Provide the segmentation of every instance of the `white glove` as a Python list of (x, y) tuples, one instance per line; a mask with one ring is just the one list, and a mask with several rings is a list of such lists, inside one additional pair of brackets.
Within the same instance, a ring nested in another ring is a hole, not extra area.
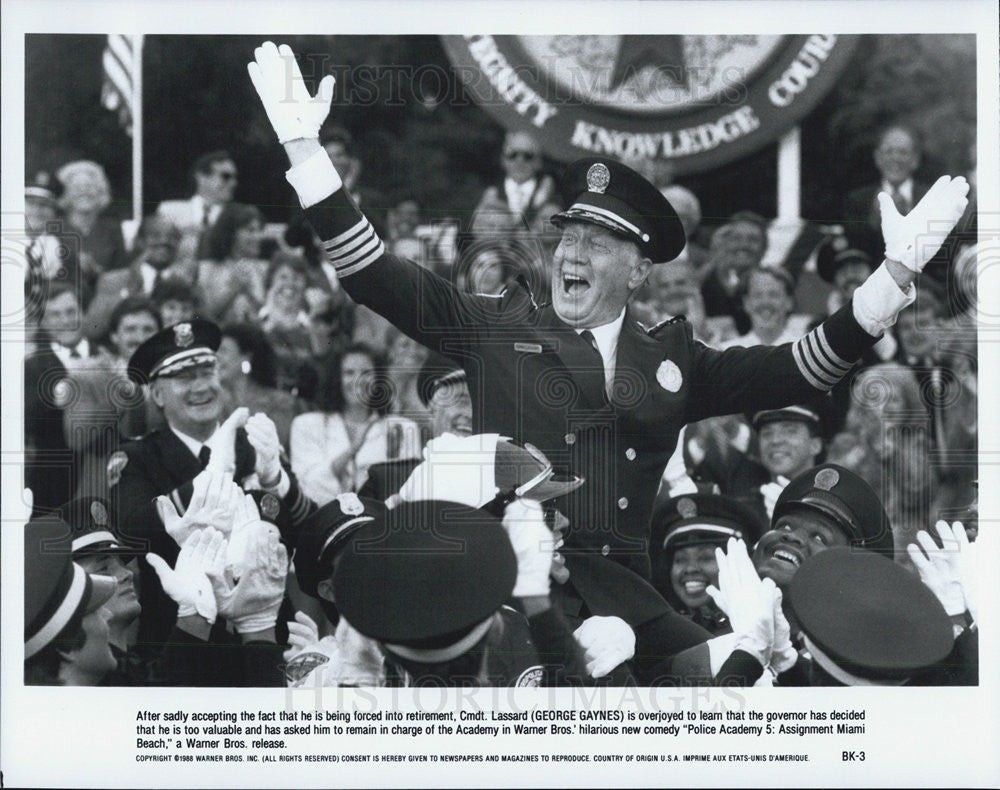
[(935, 525), (942, 540), (943, 548), (938, 548), (928, 532), (922, 530), (917, 533), (917, 540), (923, 551), (916, 545), (911, 543), (907, 547), (908, 554), (916, 567), (923, 583), (935, 594), (949, 616), (962, 615), (967, 609), (958, 558), (961, 547), (951, 530), (945, 522), (940, 521)]
[(173, 570), (159, 555), (151, 553), (146, 555), (146, 559), (156, 572), (167, 595), (178, 605), (178, 618), (198, 614), (211, 624), (215, 622), (217, 611), (216, 600), (207, 573), (221, 567), (225, 553), (225, 539), (221, 532), (213, 529), (204, 529), (193, 533), (185, 540)]
[(633, 629), (621, 618), (614, 616), (603, 617), (593, 616), (585, 620), (574, 632), (574, 637), (584, 652), (588, 675), (596, 679), (604, 677), (622, 663), (632, 658), (635, 652), (636, 638)]
[(287, 623), (289, 633), (288, 638), (290, 648), (283, 653), (283, 659), (287, 662), (292, 660), (296, 655), (306, 652), (319, 652), (319, 645), (320, 639), (318, 625), (305, 613), (297, 610), (294, 620)]
[(513, 597), (546, 596), (549, 592), (549, 576), (551, 568), (554, 543), (552, 535), (545, 524), (541, 505), (533, 500), (517, 499), (506, 506), (503, 523), (517, 559), (518, 566), (516, 583), (512, 593)]
[(782, 610), (782, 603), (783, 597), (780, 589), (776, 589), (774, 599), (774, 636), (773, 647), (770, 659), (770, 666), (776, 676), (792, 668), (798, 659), (798, 653), (791, 640), (791, 632), (790, 625)]
[(280, 460), (281, 447), (276, 426), (268, 416), (262, 413), (257, 413), (247, 419), (245, 425), (248, 440), (256, 453), (255, 471), (262, 487), (267, 488), (273, 488), (280, 478), (281, 469)]
[(773, 481), (760, 486), (759, 490), (763, 498), (764, 505), (769, 519), (772, 517), (775, 505), (782, 492), (789, 482), (787, 478), (779, 476), (777, 481)]
[(243, 406), (234, 410), (205, 444), (210, 450), (209, 460), (206, 469), (219, 473), (227, 472), (231, 474), (235, 473), (236, 465), (235, 442), (237, 429), (245, 424), (249, 416), (249, 410)]
[(243, 496), (242, 490), (232, 482), (232, 473), (206, 469), (194, 478), (192, 497), (183, 516), (179, 515), (172, 500), (166, 496), (158, 496), (155, 501), (159, 516), (167, 532), (180, 547), (190, 535), (201, 529), (215, 528), (228, 537), (231, 531), (236, 508)]
[(279, 140), (283, 144), (291, 140), (318, 138), (321, 125), (329, 113), (336, 79), (329, 74), (320, 81), (316, 96), (312, 96), (307, 89), (293, 52), (288, 45), (275, 46), (273, 42), (267, 41), (255, 50), (255, 61), (248, 64), (249, 75)]
[(771, 579), (760, 580), (743, 542), (730, 537), (725, 554), (720, 548), (715, 549), (719, 571), (719, 587), (710, 586), (705, 590), (730, 620), (736, 639), (735, 649), (741, 649), (755, 656), (763, 666), (768, 666), (774, 642), (774, 600), (776, 588)]
[(969, 186), (964, 177), (941, 176), (913, 209), (904, 217), (900, 215), (891, 197), (883, 191), (878, 194), (881, 216), (881, 230), (886, 243), (885, 258), (899, 262), (915, 273), (921, 272), (927, 263), (940, 248), (948, 234), (955, 226), (967, 207)]
[(231, 622), (238, 633), (252, 633), (275, 627), (278, 612), (283, 598), (288, 567), (287, 553), (276, 532), (261, 530), (252, 537), (249, 553), (254, 559), (253, 564), (235, 584), (231, 575), (224, 568), (222, 562), (214, 565), (208, 575), (218, 606), (218, 612)]

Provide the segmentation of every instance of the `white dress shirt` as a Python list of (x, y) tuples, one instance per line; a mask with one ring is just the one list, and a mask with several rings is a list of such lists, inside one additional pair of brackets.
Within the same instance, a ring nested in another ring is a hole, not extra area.
[[(605, 389), (610, 398), (615, 375), (617, 354), (617, 345), (625, 315), (625, 307), (616, 319), (609, 323), (589, 330), (593, 336), (597, 349), (601, 356), (604, 368)], [(585, 331), (584, 327), (574, 329), (578, 335)]]
[(512, 179), (506, 178), (504, 182), (504, 190), (508, 205), (512, 211), (519, 213), (523, 213), (530, 205), (531, 198), (537, 186), (537, 179), (533, 178), (519, 184)]
[(87, 339), (83, 338), (74, 347), (68, 347), (56, 342), (51, 342), (50, 346), (53, 352), (66, 368), (72, 367), (73, 351), (76, 350), (78, 359), (87, 359), (90, 355), (89, 343)]

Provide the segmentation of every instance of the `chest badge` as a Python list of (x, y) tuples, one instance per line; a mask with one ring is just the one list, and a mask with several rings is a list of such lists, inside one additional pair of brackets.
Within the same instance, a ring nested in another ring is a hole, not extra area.
[(670, 360), (665, 360), (659, 364), (656, 374), (656, 378), (661, 387), (672, 393), (678, 392), (682, 385), (683, 381), (682, 375), (680, 370), (676, 364)]

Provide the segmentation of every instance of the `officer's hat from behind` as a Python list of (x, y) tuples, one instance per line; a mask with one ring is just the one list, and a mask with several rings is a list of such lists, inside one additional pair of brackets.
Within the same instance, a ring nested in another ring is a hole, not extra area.
[(759, 411), (753, 414), (751, 422), (754, 429), (758, 431), (765, 425), (775, 422), (801, 422), (808, 425), (813, 435), (823, 436), (823, 420), (818, 408), (811, 405), (791, 405), (783, 408)]
[(79, 497), (62, 506), (58, 511), (60, 518), (71, 527), (71, 532), (67, 537), (73, 557), (80, 558), (97, 554), (116, 554), (121, 556), (123, 562), (128, 562), (136, 553), (136, 549), (127, 545), (122, 539), (114, 523), (112, 510), (107, 500), (97, 497)]
[(67, 541), (72, 532), (71, 526), (56, 515), (48, 515), (25, 524), (25, 618), (24, 622), (25, 660), (32, 658), (47, 647), (72, 634), (79, 626), (84, 616), (98, 609), (114, 594), (115, 580), (107, 576), (87, 574), (83, 568), (72, 561)]
[(772, 525), (795, 508), (805, 507), (824, 514), (833, 519), (855, 547), (881, 552), (893, 556), (893, 537), (888, 517), (877, 494), (865, 480), (853, 472), (835, 464), (825, 463), (807, 470), (792, 480), (783, 490), (775, 504), (772, 516)]
[(340, 554), (333, 584), (339, 611), (358, 632), (376, 640), (397, 657), (422, 664), (437, 664), (451, 661), (473, 649), (489, 631), (494, 614), (511, 595), (517, 574), (516, 558), (500, 519), (485, 512), (452, 502), (425, 501), (403, 503), (386, 513), (385, 518), (366, 525), (352, 534)]
[(791, 580), (787, 599), (790, 609), (801, 628), (805, 643), (816, 665), (838, 682), (845, 685), (898, 685), (944, 660), (951, 651), (954, 639), (951, 621), (937, 598), (917, 577), (896, 563), (875, 553), (839, 546), (816, 554), (804, 562)]
[(363, 526), (384, 518), (386, 510), (384, 503), (358, 496), (352, 493), (344, 493), (320, 508), (303, 523), (297, 533), (294, 560), (296, 575), (300, 588), (309, 595), (318, 597), (318, 584), (332, 576), (334, 560), (351, 535)]
[(448, 385), (466, 382), (466, 373), (457, 363), (437, 353), (429, 353), (418, 374), (416, 384), (418, 396), (424, 406), (428, 406), (438, 389)]
[(637, 244), (643, 256), (655, 263), (667, 262), (677, 257), (683, 251), (686, 241), (684, 230), (676, 211), (656, 187), (635, 171), (614, 159), (597, 157), (589, 157), (572, 162), (564, 172), (561, 184), (564, 203), (570, 207), (550, 219), (557, 227), (569, 220), (587, 222), (601, 226)]
[(164, 329), (150, 337), (136, 349), (128, 363), (128, 377), (138, 384), (146, 384), (159, 377), (173, 376), (188, 368), (214, 362), (221, 340), (221, 331), (215, 323), (199, 319), (193, 319)]

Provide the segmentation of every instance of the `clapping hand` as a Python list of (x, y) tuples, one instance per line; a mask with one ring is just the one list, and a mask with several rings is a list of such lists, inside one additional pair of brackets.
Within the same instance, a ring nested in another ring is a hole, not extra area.
[(249, 417), (249, 410), (243, 406), (234, 410), (204, 445), (210, 449), (209, 460), (206, 469), (219, 473), (227, 472), (235, 475), (236, 467), (236, 433), (239, 428), (245, 425)]
[(190, 535), (201, 529), (214, 528), (228, 536), (232, 530), (234, 517), (238, 511), (238, 506), (244, 495), (241, 489), (233, 483), (232, 474), (206, 469), (194, 478), (192, 497), (183, 516), (179, 515), (171, 499), (166, 496), (158, 496), (155, 501), (158, 514), (167, 532), (179, 546), (183, 545)]
[(208, 574), (221, 568), (225, 555), (225, 539), (221, 532), (210, 528), (193, 532), (184, 541), (173, 570), (158, 554), (150, 553), (145, 557), (157, 574), (165, 592), (178, 606), (178, 618), (199, 614), (210, 624), (214, 623), (217, 615), (217, 605)]
[(254, 531), (248, 542), (247, 556), (252, 562), (237, 582), (222, 562), (215, 564), (208, 575), (218, 606), (218, 611), (232, 623), (238, 633), (247, 634), (268, 630), (275, 626), (278, 612), (284, 594), (288, 565), (287, 553), (275, 531), (262, 529)]
[(290, 648), (283, 653), (284, 660), (288, 662), (301, 653), (318, 651), (320, 639), (318, 626), (312, 618), (302, 611), (297, 611), (294, 620), (287, 623), (289, 633), (288, 640)]
[(517, 499), (506, 506), (503, 522), (515, 554), (518, 566), (515, 586), (512, 595), (518, 597), (547, 596), (549, 592), (549, 576), (552, 565), (554, 543), (552, 535), (545, 524), (541, 505), (531, 500)]
[(587, 671), (590, 676), (596, 679), (605, 676), (622, 663), (632, 658), (635, 652), (636, 638), (633, 629), (623, 620), (617, 616), (603, 617), (593, 616), (585, 620), (574, 632), (574, 637), (584, 652)]
[(886, 243), (885, 258), (897, 261), (915, 273), (919, 273), (940, 248), (948, 234), (957, 224), (968, 204), (969, 186), (964, 177), (952, 178), (948, 176), (941, 176), (918, 203), (905, 217), (900, 214), (892, 198), (886, 192), (879, 192), (878, 198), (881, 214), (881, 230)]
[(275, 424), (268, 416), (262, 413), (257, 413), (247, 419), (245, 425), (248, 441), (256, 452), (255, 471), (262, 487), (269, 488), (276, 486), (280, 478), (281, 469), (280, 460), (281, 445)]
[(974, 544), (969, 544), (964, 527), (959, 521), (949, 526), (946, 521), (939, 521), (934, 525), (943, 545), (939, 549), (928, 532), (922, 530), (917, 533), (917, 540), (920, 545), (908, 544), (907, 551), (925, 585), (935, 594), (949, 616), (962, 615), (967, 609), (977, 622), (978, 609), (975, 598), (975, 581), (970, 562)]
[(777, 589), (771, 579), (761, 579), (755, 569), (743, 541), (729, 538), (726, 552), (716, 547), (716, 556), (719, 569), (719, 586), (710, 585), (706, 591), (716, 604), (727, 616), (737, 637), (735, 647), (754, 655), (764, 667), (769, 663), (775, 640), (775, 601)]

